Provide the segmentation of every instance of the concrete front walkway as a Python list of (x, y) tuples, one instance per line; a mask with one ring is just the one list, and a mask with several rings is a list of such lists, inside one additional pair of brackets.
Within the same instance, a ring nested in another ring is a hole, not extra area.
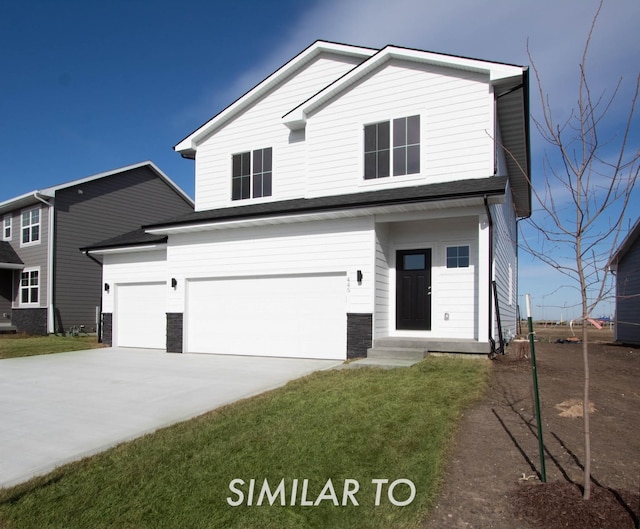
[(341, 361), (211, 355), (171, 354), (156, 350), (109, 348), (12, 359), (0, 360), (0, 487), (11, 486), (48, 472), (60, 465), (90, 455), (157, 429), (201, 414), (231, 402), (263, 392), (315, 371), (336, 367)]

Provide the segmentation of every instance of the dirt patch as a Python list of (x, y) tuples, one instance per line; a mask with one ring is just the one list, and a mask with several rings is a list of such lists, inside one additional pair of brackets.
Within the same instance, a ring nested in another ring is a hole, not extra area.
[[(564, 417), (575, 418), (579, 418), (584, 416), (584, 410), (583, 401), (579, 399), (569, 399), (567, 400), (555, 405), (556, 410), (559, 412), (559, 416)], [(596, 409), (593, 402), (589, 402), (589, 414), (595, 413)]]
[[(422, 529), (474, 529), (595, 528), (636, 529), (640, 511), (640, 348), (611, 345), (602, 341), (590, 343), (591, 391), (592, 499), (585, 503), (581, 495), (584, 455), (582, 419), (562, 415), (555, 405), (564, 403), (563, 409), (582, 414), (582, 345), (573, 343), (555, 343), (557, 336), (538, 331), (541, 342), (536, 343), (537, 370), (541, 403), (547, 484), (540, 483), (540, 465), (530, 360), (512, 350), (493, 361), (489, 390), (484, 399), (464, 415), (451, 455), (439, 500), (431, 515), (422, 525)], [(608, 338), (604, 332), (589, 339)], [(554, 328), (552, 333), (563, 333)]]

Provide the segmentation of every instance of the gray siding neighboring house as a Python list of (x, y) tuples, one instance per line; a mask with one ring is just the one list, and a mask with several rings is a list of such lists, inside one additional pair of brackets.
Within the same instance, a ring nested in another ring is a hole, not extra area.
[(616, 323), (615, 327), (616, 333), (615, 337), (618, 342), (633, 344), (640, 344), (640, 218), (635, 224), (610, 261), (610, 265), (616, 276)]
[[(19, 332), (38, 334), (69, 331), (72, 327), (83, 327), (88, 332), (97, 331), (97, 317), (100, 313), (102, 267), (81, 252), (79, 248), (137, 228), (143, 224), (156, 222), (193, 211), (193, 201), (152, 162), (144, 162), (31, 193), (0, 203), (0, 219), (3, 229), (3, 242), (11, 247), (20, 263), (0, 264), (0, 315), (5, 326), (10, 324)], [(23, 243), (24, 231), (23, 219), (26, 213), (37, 209), (34, 219), (40, 223), (33, 235), (38, 241)], [(5, 233), (5, 218), (10, 228), (9, 233)]]

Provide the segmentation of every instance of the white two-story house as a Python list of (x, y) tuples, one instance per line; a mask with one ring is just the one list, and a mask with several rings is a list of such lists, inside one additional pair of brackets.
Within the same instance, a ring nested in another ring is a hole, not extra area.
[(211, 353), (345, 359), (365, 355), (370, 347), (418, 347), (427, 350), (492, 353), (515, 331), (517, 308), (517, 218), (530, 215), (528, 79), (527, 67), (389, 46), (379, 50), (317, 41), (176, 145), (181, 156), (195, 160), (196, 211), (84, 249), (103, 261), (104, 282), (103, 301), (105, 341), (117, 346), (165, 347), (170, 352)]

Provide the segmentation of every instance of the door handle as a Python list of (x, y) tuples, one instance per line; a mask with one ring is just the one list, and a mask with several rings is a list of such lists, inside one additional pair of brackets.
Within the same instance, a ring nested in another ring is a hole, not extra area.
[(427, 291), (427, 295), (430, 296), (431, 294), (431, 286), (429, 286)]

